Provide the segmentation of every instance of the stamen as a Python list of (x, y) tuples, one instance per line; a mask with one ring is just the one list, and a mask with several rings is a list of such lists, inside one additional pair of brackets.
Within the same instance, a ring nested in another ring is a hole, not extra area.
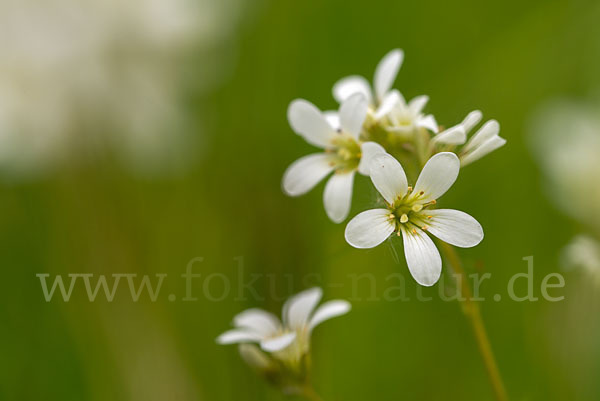
[(412, 231), (414, 233), (412, 234), (417, 234), (416, 228), (415, 230), (414, 227)]
[(388, 218), (391, 220), (395, 218), (395, 215), (394, 214), (390, 214), (389, 216), (388, 214)]
[(427, 231), (428, 227), (427, 225), (424, 225), (422, 228), (423, 231)]
[(397, 231), (397, 236), (401, 236), (401, 232), (399, 231)]

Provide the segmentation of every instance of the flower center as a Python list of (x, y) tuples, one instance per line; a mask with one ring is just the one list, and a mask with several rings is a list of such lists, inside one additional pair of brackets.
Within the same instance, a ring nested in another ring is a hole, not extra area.
[(422, 191), (417, 193), (413, 192), (413, 188), (409, 186), (407, 193), (403, 196), (399, 196), (392, 205), (387, 205), (390, 212), (389, 218), (394, 224), (397, 231), (397, 235), (400, 235), (402, 230), (405, 229), (415, 232), (417, 227), (427, 231), (428, 221), (432, 217), (426, 212), (436, 204), (436, 200), (430, 200), (424, 199), (424, 192)]
[(357, 169), (362, 155), (360, 145), (353, 137), (342, 132), (340, 132), (332, 142), (332, 147), (327, 151), (333, 154), (332, 164), (336, 166), (336, 172), (348, 172)]

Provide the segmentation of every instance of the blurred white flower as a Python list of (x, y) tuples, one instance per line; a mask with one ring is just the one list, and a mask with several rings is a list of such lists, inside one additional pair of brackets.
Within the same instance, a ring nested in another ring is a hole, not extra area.
[[(163, 161), (176, 162), (184, 159), (187, 140), (197, 133), (186, 133), (184, 113), (180, 104), (182, 88), (189, 84), (190, 74), (185, 73), (186, 60), (199, 54), (215, 51), (221, 42), (233, 33), (238, 17), (240, 0), (168, 0), (85, 0), (5, 0), (0, 3), (0, 46), (2, 53), (0, 60), (0, 169), (16, 174), (42, 172), (66, 160), (76, 158), (86, 159), (108, 148), (133, 168), (152, 168)], [(218, 76), (211, 72), (203, 81), (215, 81)]]
[(357, 215), (348, 224), (345, 231), (345, 236), (348, 243), (357, 248), (372, 248), (382, 243), (395, 232), (403, 237), (404, 250), (409, 270), (418, 283), (425, 286), (430, 286), (436, 283), (440, 277), (442, 265), (440, 254), (427, 232), (452, 245), (459, 247), (472, 247), (480, 243), (484, 236), (482, 227), (473, 217), (461, 211), (448, 209), (431, 209), (436, 203), (436, 199), (443, 195), (454, 183), (458, 175), (460, 167), (459, 159), (454, 153), (444, 152), (435, 155), (427, 162), (420, 174), (414, 188), (408, 186), (406, 175), (400, 163), (393, 157), (387, 154), (377, 156), (372, 161), (370, 175), (372, 182), (385, 201), (386, 208), (368, 210)]
[(597, 106), (565, 100), (556, 100), (548, 103), (538, 110), (531, 122), (531, 148), (538, 161), (547, 179), (547, 191), (550, 198), (568, 214), (596, 232), (600, 234), (600, 187), (599, 183), (600, 171), (600, 110)]
[(240, 355), (245, 362), (259, 373), (267, 372), (275, 369), (272, 359), (255, 345), (247, 343), (241, 343), (238, 348)]
[(393, 126), (387, 128), (390, 132), (405, 133), (411, 133), (417, 128), (424, 128), (435, 133), (438, 133), (438, 125), (433, 115), (426, 115), (422, 112), (424, 108), (429, 100), (428, 96), (424, 95), (416, 97), (407, 103), (402, 95), (398, 91), (394, 90), (390, 96), (396, 102), (389, 101), (393, 104), (389, 111), (385, 110), (392, 125)]
[[(253, 308), (242, 312), (234, 317), (233, 323), (236, 328), (221, 334), (216, 341), (220, 344), (243, 343), (258, 343), (261, 349), (269, 353), (274, 357), (285, 362), (297, 363), (310, 349), (310, 337), (313, 329), (318, 325), (326, 320), (345, 314), (350, 311), (351, 305), (345, 300), (331, 300), (316, 308), (322, 296), (322, 289), (315, 287), (297, 294), (289, 299), (283, 306), (281, 321), (274, 315), (261, 309)], [(258, 349), (251, 350), (247, 349), (245, 357), (251, 358), (253, 365), (269, 366)]]
[(398, 101), (399, 92), (390, 90), (393, 84), (403, 61), (404, 55), (402, 49), (394, 49), (385, 55), (379, 63), (375, 71), (372, 90), (369, 83), (364, 77), (356, 75), (350, 76), (343, 78), (336, 83), (333, 88), (333, 97), (340, 103), (357, 93), (362, 93), (366, 98), (370, 108), (370, 111), (376, 120), (386, 115)]
[(374, 155), (386, 151), (376, 142), (360, 142), (359, 137), (367, 112), (367, 100), (362, 94), (356, 93), (342, 102), (338, 114), (323, 113), (311, 103), (305, 100), (293, 100), (288, 109), (288, 119), (292, 129), (311, 144), (322, 148), (326, 151), (302, 157), (289, 166), (283, 176), (283, 189), (289, 196), (299, 196), (309, 191), (328, 175), (335, 172), (328, 181), (324, 191), (324, 204), (327, 215), (332, 221), (339, 223), (346, 218), (350, 210), (354, 177), (356, 171), (367, 176), (369, 162)]
[(563, 249), (562, 256), (562, 261), (564, 266), (569, 269), (580, 269), (586, 273), (598, 284), (600, 284), (600, 242), (588, 235), (581, 234), (574, 237), (570, 243)]

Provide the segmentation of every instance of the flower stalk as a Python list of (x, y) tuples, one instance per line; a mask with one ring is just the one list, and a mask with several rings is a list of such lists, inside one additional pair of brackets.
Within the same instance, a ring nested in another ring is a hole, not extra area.
[(483, 360), (490, 383), (497, 401), (508, 401), (508, 397), (491, 346), (483, 321), (480, 311), (479, 305), (473, 301), (473, 295), (471, 290), (469, 281), (463, 267), (460, 257), (454, 248), (450, 245), (442, 241), (437, 241), (451, 268), (459, 279), (458, 287), (460, 290), (462, 310), (470, 324), (480, 353)]

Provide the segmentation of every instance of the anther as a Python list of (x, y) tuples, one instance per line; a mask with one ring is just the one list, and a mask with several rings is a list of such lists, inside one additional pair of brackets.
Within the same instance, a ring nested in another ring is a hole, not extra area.
[(422, 228), (422, 230), (426, 231), (428, 228), (428, 226), (424, 225)]
[(412, 231), (414, 233), (412, 234), (417, 234), (416, 228), (415, 230), (414, 227)]
[(407, 214), (402, 214), (400, 220), (401, 223), (405, 223), (408, 222), (409, 219)]
[(394, 219), (395, 217), (395, 215), (393, 214), (391, 214), (389, 215), (388, 216), (389, 219)]
[(423, 205), (421, 204), (416, 204), (412, 206), (412, 210), (415, 212), (419, 212), (423, 209)]

